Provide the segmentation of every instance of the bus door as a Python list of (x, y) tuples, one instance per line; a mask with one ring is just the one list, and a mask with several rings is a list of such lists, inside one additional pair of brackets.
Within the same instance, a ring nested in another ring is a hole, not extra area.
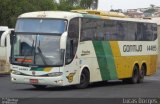
[(76, 54), (78, 45), (79, 35), (79, 18), (75, 18), (71, 20), (69, 24), (68, 33), (66, 49), (65, 62), (66, 66), (65, 64), (65, 70), (66, 74), (65, 72), (66, 78), (69, 80), (67, 81), (69, 85), (71, 83), (73, 84), (77, 82), (78, 78), (75, 74), (76, 74), (76, 73), (79, 68), (79, 60)]

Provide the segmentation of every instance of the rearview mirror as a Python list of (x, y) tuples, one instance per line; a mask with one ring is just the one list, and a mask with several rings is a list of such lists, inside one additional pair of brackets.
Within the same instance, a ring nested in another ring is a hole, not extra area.
[(14, 30), (11, 30), (10, 41), (10, 45), (14, 44), (13, 43), (14, 37), (14, 32), (15, 34)]

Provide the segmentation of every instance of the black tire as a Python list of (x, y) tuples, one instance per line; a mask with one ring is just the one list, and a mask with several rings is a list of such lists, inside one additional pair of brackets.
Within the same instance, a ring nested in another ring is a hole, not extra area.
[(122, 83), (129, 84), (134, 84), (138, 83), (139, 77), (139, 70), (137, 66), (134, 66), (132, 76), (131, 78), (126, 78), (122, 80), (124, 82)]
[(124, 78), (126, 79), (122, 79), (122, 82), (125, 84), (129, 84), (130, 83), (129, 80), (131, 79), (127, 78)]
[(138, 83), (142, 83), (144, 81), (144, 77), (146, 73), (146, 67), (143, 65), (142, 65), (139, 75)]
[(76, 85), (76, 88), (82, 89), (87, 87), (89, 85), (90, 79), (90, 75), (88, 70), (84, 69), (81, 74), (80, 80), (80, 84)]
[(135, 84), (138, 83), (139, 77), (139, 70), (137, 66), (134, 66), (132, 76), (129, 80), (129, 81), (131, 84)]
[(37, 89), (44, 89), (48, 86), (45, 85), (32, 85)]

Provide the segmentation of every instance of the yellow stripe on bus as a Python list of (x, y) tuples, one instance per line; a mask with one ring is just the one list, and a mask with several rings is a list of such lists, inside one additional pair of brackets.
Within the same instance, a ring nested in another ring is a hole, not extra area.
[(46, 72), (50, 72), (52, 68), (53, 67), (46, 67), (48, 68), (44, 68), (45, 73)]

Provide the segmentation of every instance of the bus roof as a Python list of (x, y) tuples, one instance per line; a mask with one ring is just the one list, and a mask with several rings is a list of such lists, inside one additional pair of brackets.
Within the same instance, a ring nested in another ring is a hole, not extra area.
[(99, 16), (103, 16), (112, 17), (118, 17), (123, 18), (128, 17), (122, 13), (116, 12), (107, 11), (97, 10), (85, 10), (81, 9), (83, 10), (79, 9), (81, 10), (71, 10), (72, 12), (83, 13), (91, 14)]
[[(82, 17), (95, 18), (102, 19), (117, 20), (125, 21), (140, 22), (153, 23), (157, 23), (151, 20), (132, 18), (124, 17), (121, 13), (120, 16), (116, 16), (116, 14), (112, 13), (109, 14), (112, 16), (107, 15), (109, 16), (105, 15), (96, 15), (92, 13), (94, 12), (90, 13), (78, 12), (77, 11), (75, 12), (74, 10), (70, 12), (60, 11), (43, 11), (33, 12), (25, 13), (19, 16), (18, 18), (52, 18), (65, 19), (69, 20), (76, 17)], [(100, 13), (103, 14), (107, 12), (105, 12)], [(118, 13), (117, 15), (119, 15)]]
[(147, 19), (137, 18), (118, 18), (112, 17), (108, 17), (108, 19), (112, 20), (116, 20), (127, 21), (134, 22), (147, 23), (155, 23), (156, 25), (156, 22), (148, 19), (146, 20)]
[(81, 14), (77, 13), (70, 12), (58, 11), (39, 11), (37, 12), (33, 12), (25, 13), (19, 16), (18, 18), (54, 18), (65, 19), (69, 20), (76, 17), (83, 17)]
[(8, 26), (0, 26), (0, 31), (4, 31), (8, 30)]
[(159, 17), (152, 18), (153, 21), (157, 23), (157, 25), (159, 25), (160, 27), (160, 17)]

